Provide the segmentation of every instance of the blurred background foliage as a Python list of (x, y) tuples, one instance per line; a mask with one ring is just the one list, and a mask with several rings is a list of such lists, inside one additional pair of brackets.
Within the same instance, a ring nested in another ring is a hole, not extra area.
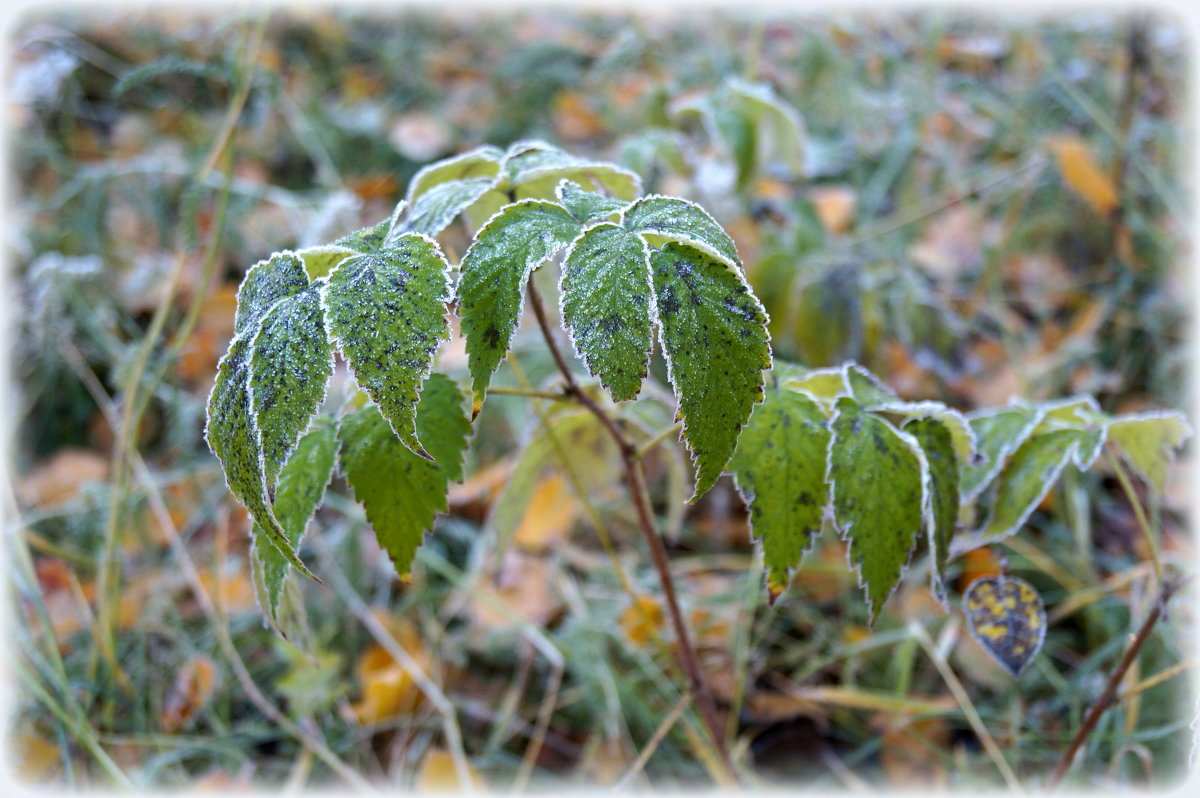
[[(487, 788), (709, 784), (716, 767), (673, 665), (671, 637), (607, 440), (578, 412), (497, 394), (477, 421), (468, 474), (420, 555), (411, 583), (399, 583), (339, 481), (304, 553), (327, 584), (296, 586), (290, 599), (300, 633), (285, 641), (263, 628), (246, 568), (247, 524), (201, 439), (204, 403), (232, 329), (235, 290), (247, 267), (273, 251), (323, 242), (387, 215), (420, 165), (477, 145), (537, 137), (641, 171), (648, 189), (697, 199), (732, 233), (769, 314), (776, 357), (814, 367), (858, 359), (907, 399), (938, 398), (964, 410), (1089, 392), (1111, 413), (1188, 406), (1189, 197), (1183, 180), (1188, 40), (1179, 20), (1085, 12), (1019, 19), (940, 11), (820, 15), (537, 11), (443, 15), (400, 8), (334, 12), (316, 8), (208, 17), (170, 10), (32, 13), (12, 29), (8, 49), (9, 295), (15, 298), (12, 487), (6, 532), (17, 659), (9, 749), (19, 779), (76, 786), (231, 787), (378, 782), (408, 788), (455, 787), (465, 772)], [(1004, 768), (1035, 785), (1055, 762), (1155, 595), (1133, 509), (1110, 471), (1068, 472), (1018, 537), (953, 562), (956, 590), (1005, 564), (1041, 590), (1052, 621), (1043, 655), (1014, 683), (912, 577), (872, 629), (837, 536), (826, 530), (782, 599), (768, 607), (740, 499), (727, 483), (685, 509), (685, 460), (664, 446), (646, 462), (699, 648), (748, 785), (803, 783), (807, 788), (1002, 785)], [(1159, 628), (1086, 747), (1078, 783), (1109, 787), (1172, 785), (1188, 768), (1193, 610), (1181, 601)], [(1185, 457), (1164, 497), (1149, 496), (1168, 564), (1190, 569)], [(493, 384), (536, 388), (554, 376), (541, 342), (526, 330)], [(671, 425), (671, 403), (650, 401), (625, 410), (650, 435)], [(441, 370), (466, 373), (461, 338), (441, 352)], [(452, 228), (443, 240), (456, 261), (472, 231)], [(979, 717), (1006, 761), (990, 756), (970, 720)], [(444, 705), (414, 680), (415, 665), (438, 686)], [(548, 428), (568, 443), (569, 462), (545, 439)], [(513, 535), (502, 556), (494, 553), (497, 524)]]

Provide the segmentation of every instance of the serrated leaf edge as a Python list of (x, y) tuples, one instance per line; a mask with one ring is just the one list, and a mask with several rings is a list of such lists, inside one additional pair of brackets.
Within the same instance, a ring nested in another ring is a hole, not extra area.
[(655, 235), (693, 248), (724, 264), (735, 271), (744, 282), (745, 276), (739, 254), (734, 262), (706, 243), (682, 234), (665, 231), (647, 231), (630, 228), (626, 223), (626, 215), (640, 204), (656, 199), (676, 201), (692, 207), (699, 211), (728, 239), (733, 251), (737, 252), (737, 245), (724, 229), (708, 211), (698, 204), (681, 197), (659, 194), (652, 194), (639, 197), (628, 204), (619, 214), (619, 222), (621, 226), (643, 238), (647, 235)]

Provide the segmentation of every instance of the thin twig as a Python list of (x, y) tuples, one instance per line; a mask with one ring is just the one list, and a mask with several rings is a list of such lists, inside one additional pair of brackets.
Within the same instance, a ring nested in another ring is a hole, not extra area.
[(550, 352), (566, 383), (564, 390), (573, 396), (603, 424), (619, 449), (637, 514), (640, 528), (659, 577), (677, 640), (678, 662), (686, 677), (720, 760), (730, 777), (737, 781), (736, 771), (731, 762), (711, 694), (707, 687), (678, 602), (664, 543), (655, 527), (647, 488), (638, 457), (638, 448), (624, 433), (613, 418), (589, 395), (579, 386), (556, 344), (535, 285), (531, 280), (528, 287), (530, 301), (538, 324)]
[(1167, 602), (1175, 592), (1189, 582), (1190, 578), (1165, 585), (1158, 599), (1127, 649), (1119, 664), (1110, 675), (1100, 697), (1090, 710), (1060, 759), (1046, 785), (1047, 792), (1057, 788), (1071, 767), (1080, 749), (1106, 709), (1115, 702), (1118, 689), (1126, 673), (1135, 661), (1140, 651), (1150, 636), (1155, 626), (1162, 616)]
[(662, 741), (673, 727), (692, 698), (689, 692), (685, 691), (662, 721), (646, 745), (642, 747), (636, 760), (613, 788), (613, 792), (622, 793), (628, 788), (629, 782), (641, 772)]

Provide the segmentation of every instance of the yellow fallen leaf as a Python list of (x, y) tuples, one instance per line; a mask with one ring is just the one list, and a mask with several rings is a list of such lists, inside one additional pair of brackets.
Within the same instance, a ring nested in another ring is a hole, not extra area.
[(1101, 216), (1107, 216), (1117, 207), (1119, 200), (1118, 193), (1110, 178), (1098, 166), (1087, 144), (1076, 136), (1064, 135), (1051, 138), (1046, 144), (1054, 156), (1060, 174), (1067, 187), (1083, 199)]
[[(413, 714), (421, 704), (423, 696), (409, 674), (386, 648), (378, 644), (370, 647), (363, 653), (357, 664), (358, 679), (363, 688), (360, 700), (352, 704), (351, 708), (359, 723), (370, 726), (398, 717), (407, 717)], [(424, 671), (429, 672), (431, 657), (415, 627), (406, 621), (377, 612), (376, 617), (388, 630), (398, 643)]]
[[(443, 749), (433, 749), (427, 754), (414, 784), (414, 791), (421, 793), (463, 793), (467, 787), (460, 779), (452, 755)], [(470, 784), (470, 789), (478, 793), (485, 791), (485, 784), (480, 774), (468, 761), (466, 767)]]
[(578, 506), (561, 474), (554, 473), (541, 479), (536, 485), (529, 503), (513, 538), (514, 544), (527, 551), (543, 551), (552, 543), (566, 539), (578, 512)]
[(108, 477), (109, 458), (98, 452), (85, 449), (62, 449), (48, 461), (20, 480), (16, 485), (17, 495), (24, 506), (47, 506), (61, 503), (76, 497), (84, 484), (104, 482)]
[(15, 765), (14, 775), (18, 781), (29, 784), (45, 782), (60, 770), (63, 756), (58, 746), (45, 737), (35, 733), (21, 733), (10, 739), (10, 754)]

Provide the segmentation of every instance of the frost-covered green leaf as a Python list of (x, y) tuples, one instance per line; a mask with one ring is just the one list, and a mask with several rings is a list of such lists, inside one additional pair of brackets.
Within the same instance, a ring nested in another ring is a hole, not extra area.
[(299, 292), (310, 284), (302, 260), (293, 253), (285, 251), (273, 255), (269, 258), (258, 263), (249, 269), (238, 291), (235, 321), (235, 335), (244, 334), (254, 329), (265, 314), (276, 302)]
[(1168, 468), (1174, 459), (1175, 452), (1192, 434), (1192, 429), (1182, 414), (1173, 412), (1117, 417), (1108, 425), (1108, 438), (1117, 448), (1120, 454), (1146, 483), (1161, 494), (1166, 490)]
[(756, 131), (760, 142), (760, 151), (767, 157), (776, 157), (787, 165), (795, 177), (805, 176), (806, 168), (805, 158), (807, 145), (807, 136), (803, 122), (797, 110), (782, 99), (767, 85), (751, 83), (732, 76), (727, 84), (730, 91), (744, 112), (757, 123)]
[(691, 501), (695, 501), (716, 482), (733, 453), (740, 432), (763, 393), (763, 370), (771, 368), (765, 313), (741, 275), (721, 262), (691, 247), (671, 243), (652, 253), (651, 261), (657, 318), (670, 381), (678, 400), (678, 415), (683, 423), (683, 433), (697, 470), (696, 485)]
[(306, 430), (324, 399), (327, 385), (333, 370), (333, 352), (325, 326), (321, 297), (324, 281), (320, 279), (299, 293), (280, 301), (263, 317), (258, 335), (254, 338), (250, 360), (249, 386), (254, 419), (262, 449), (268, 494), (273, 490), (279, 472), (296, 442)]
[(302, 261), (309, 278), (313, 280), (327, 276), (334, 268), (344, 260), (356, 254), (355, 250), (348, 247), (332, 245), (323, 245), (299, 250), (295, 253)]
[(847, 363), (844, 367), (847, 385), (851, 396), (861, 405), (865, 407), (880, 407), (898, 404), (899, 400), (893, 391), (875, 375), (856, 363)]
[(962, 464), (974, 463), (976, 442), (974, 432), (967, 420), (961, 413), (938, 402), (927, 401), (881, 406), (881, 411), (896, 414), (908, 419), (933, 418), (943, 424), (949, 432), (954, 452)]
[(642, 239), (613, 223), (603, 222), (590, 227), (573, 243), (564, 259), (561, 286), (562, 316), (575, 349), (591, 373), (596, 376), (618, 402), (637, 397), (648, 370), (652, 341), (651, 314), (651, 289), (648, 262), (648, 248)]
[(1011, 457), (998, 477), (997, 487), (990, 515), (985, 525), (968, 537), (956, 539), (953, 551), (959, 552), (1001, 540), (1017, 532), (1053, 486), (1068, 463), (1077, 456), (1076, 450), (1079, 446), (1088, 444), (1088, 436), (1079, 430), (1061, 429), (1042, 433), (1028, 438)]
[(811, 398), (786, 388), (768, 387), (762, 404), (756, 406), (740, 439), (729, 467), (740, 493), (749, 506), (751, 532), (763, 545), (764, 564), (767, 569), (769, 591), (775, 596), (787, 587), (790, 573), (799, 563), (804, 552), (820, 529), (828, 494), (825, 484), (826, 461), (830, 437), (824, 411)]
[(803, 392), (824, 404), (832, 405), (840, 396), (849, 396), (849, 388), (846, 382), (845, 372), (844, 368), (827, 368), (810, 371), (806, 374), (789, 377), (784, 380), (784, 385), (790, 389)]
[(420, 457), (401, 444), (375, 405), (344, 415), (339, 430), (341, 468), (357, 498), (364, 506), (367, 518), (381, 547), (389, 554), (398, 575), (407, 579), (415, 553), (438, 513), (447, 510), (447, 492), (450, 481), (461, 476), (461, 458), (471, 428), (462, 408), (462, 395), (449, 379), (440, 375), (432, 375), (426, 383), (417, 412), (417, 431), (439, 458), (437, 462)]
[(1055, 402), (1043, 403), (1040, 407), (1042, 414), (1040, 422), (1034, 430), (1034, 434), (1057, 429), (1070, 429), (1080, 431), (1083, 435), (1073, 457), (1075, 464), (1082, 469), (1090, 468), (1102, 449), (1107, 439), (1108, 418), (1102, 413), (1096, 400), (1090, 396), (1082, 396)]
[(546, 201), (526, 200), (508, 206), (491, 219), (480, 231), (462, 262), (462, 276), (458, 291), (461, 322), (473, 385), (473, 410), (477, 413), (484, 400), (491, 375), (507, 353), (511, 337), (519, 322), (525, 290), (529, 277), (537, 267), (573, 241), (579, 231), (579, 225), (563, 207)]
[(555, 195), (568, 212), (580, 222), (587, 223), (607, 217), (622, 210), (629, 205), (628, 201), (609, 197), (599, 193), (585, 190), (576, 183), (569, 180), (562, 180), (555, 189)]
[(962, 465), (960, 471), (960, 492), (963, 502), (973, 500), (994, 480), (1004, 466), (1006, 460), (1030, 435), (1040, 419), (1040, 411), (1032, 407), (1018, 405), (1000, 410), (990, 410), (968, 415), (968, 422), (975, 436), (977, 456), (975, 463)]
[[(337, 449), (336, 425), (322, 424), (315, 427), (300, 439), (280, 473), (275, 495), (274, 512), (291, 547), (298, 550), (309, 521), (323, 501), (326, 489), (334, 473)], [(255, 523), (253, 556), (258, 560), (266, 601), (264, 609), (275, 621), (286, 577), (291, 567), (288, 561), (264, 538), (265, 534), (261, 526)]]
[(419, 170), (410, 182), (405, 201), (410, 206), (423, 194), (440, 184), (448, 182), (479, 178), (494, 178), (499, 174), (501, 160), (505, 152), (488, 144), (467, 152), (431, 164)]
[(360, 254), (377, 254), (386, 246), (388, 237), (393, 221), (389, 219), (380, 222), (375, 225), (352, 232), (336, 240), (330, 245), (331, 247), (347, 249)]
[(542, 141), (523, 141), (510, 146), (502, 168), (504, 181), (498, 184), (499, 190), (511, 189), (516, 199), (553, 197), (558, 184), (565, 178), (577, 183), (585, 189), (600, 190), (626, 201), (634, 199), (641, 192), (641, 181), (638, 175), (610, 162), (579, 158)]
[(250, 358), (250, 339), (245, 335), (237, 335), (218, 366), (217, 376), (208, 403), (205, 436), (209, 446), (220, 461), (230, 490), (248, 510), (254, 522), (261, 526), (267, 538), (291, 565), (309, 577), (313, 576), (297, 556), (270, 507), (264, 468), (257, 435), (253, 426), (249, 388)]
[(330, 275), (325, 297), (327, 325), (362, 389), (371, 397), (404, 445), (419, 454), (425, 454), (415, 430), (415, 413), (420, 387), (431, 366), (439, 341), (447, 338), (450, 331), (443, 304), (449, 299), (448, 265), (437, 244), (427, 237), (405, 233), (380, 253), (363, 255), (343, 261)]
[(853, 399), (843, 397), (837, 400), (832, 427), (828, 477), (832, 499), (834, 522), (843, 538), (849, 540), (849, 556), (866, 594), (871, 621), (875, 620), (898, 581), (916, 546), (924, 525), (924, 479), (925, 469), (917, 442), (879, 417), (863, 411)]
[(408, 212), (400, 225), (401, 231), (419, 233), (435, 236), (451, 223), (458, 214), (473, 204), (493, 188), (494, 177), (475, 177), (441, 183), (430, 188), (418, 196), (408, 208)]
[(950, 544), (955, 529), (959, 508), (959, 459), (956, 454), (951, 429), (935, 415), (910, 420), (903, 425), (902, 429), (913, 436), (922, 448), (929, 471), (928, 492), (928, 517), (926, 522), (932, 568), (932, 585), (934, 596), (944, 603), (946, 599), (945, 576)]
[(668, 240), (689, 245), (725, 263), (731, 268), (740, 269), (740, 261), (734, 242), (717, 222), (699, 206), (683, 199), (658, 195), (651, 195), (637, 200), (623, 213), (622, 222), (627, 229), (640, 234), (650, 236), (649, 243), (657, 247)]

